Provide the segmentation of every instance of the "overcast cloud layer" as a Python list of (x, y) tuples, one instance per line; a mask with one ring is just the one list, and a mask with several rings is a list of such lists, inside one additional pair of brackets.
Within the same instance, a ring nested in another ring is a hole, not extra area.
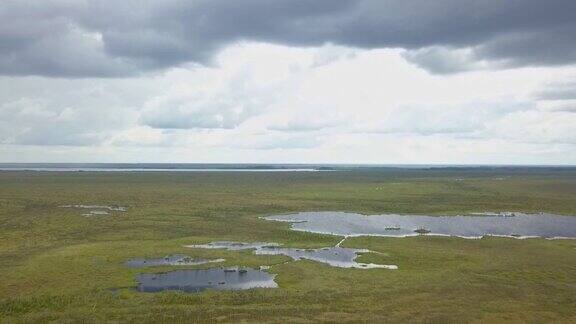
[(153, 1), (57, 0), (49, 1), (4, 0), (0, 2), (0, 161), (157, 162), (268, 162), (576, 164), (576, 2), (567, 0), (413, 0), (241, 0)]
[(447, 73), (474, 68), (483, 60), (494, 66), (556, 65), (573, 63), (576, 58), (576, 2), (565, 0), (438, 0), (434, 1), (422, 0), (253, 0), (231, 1), (226, 0), (108, 1), (82, 1), (60, 0), (48, 1), (4, 0), (0, 6), (0, 72), (9, 75), (32, 75), (78, 77), (118, 77), (175, 66), (188, 62), (210, 63), (216, 53), (230, 44), (240, 41), (266, 42), (294, 46), (319, 46), (328, 43), (364, 49), (385, 48), (402, 48), (410, 50), (405, 54), (410, 61), (436, 73)]

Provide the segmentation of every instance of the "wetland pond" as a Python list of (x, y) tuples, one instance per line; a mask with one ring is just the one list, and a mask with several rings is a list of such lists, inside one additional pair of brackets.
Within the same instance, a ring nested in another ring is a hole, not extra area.
[(66, 208), (88, 209), (89, 210), (81, 215), (86, 216), (97, 216), (108, 215), (112, 212), (127, 212), (127, 207), (118, 206), (96, 205), (89, 205), (77, 204), (75, 205), (64, 205), (59, 207)]
[(229, 242), (223, 241), (199, 245), (191, 245), (185, 246), (192, 248), (215, 249), (238, 250), (245, 250), (249, 249), (254, 250), (254, 254), (259, 255), (282, 255), (287, 256), (294, 260), (309, 260), (327, 264), (334, 267), (365, 269), (380, 268), (393, 270), (398, 268), (396, 265), (387, 265), (367, 263), (360, 263), (355, 261), (358, 256), (363, 253), (368, 253), (373, 251), (365, 249), (344, 248), (339, 246), (310, 249), (289, 248), (281, 247), (275, 243), (263, 243), (259, 242), (253, 243)]
[(243, 268), (214, 268), (210, 269), (179, 270), (161, 273), (146, 273), (137, 275), (136, 280), (138, 284), (136, 289), (141, 292), (158, 292), (168, 290), (177, 290), (192, 293), (203, 291), (207, 289), (220, 290), (240, 290), (256, 288), (277, 288), (278, 286), (274, 280), (275, 275), (259, 269)]
[(169, 255), (164, 257), (156, 258), (151, 258), (147, 259), (141, 258), (132, 259), (125, 262), (125, 265), (131, 268), (153, 267), (158, 266), (189, 266), (206, 264), (211, 263), (224, 262), (224, 259), (215, 259), (211, 260), (207, 259), (197, 259), (184, 255), (176, 254), (178, 255)]
[(576, 217), (542, 213), (536, 214), (514, 213), (510, 212), (502, 213), (479, 213), (463, 216), (442, 216), (408, 215), (387, 214), (366, 216), (361, 214), (341, 212), (303, 212), (294, 214), (279, 215), (263, 217), (267, 220), (290, 222), (293, 230), (344, 236), (379, 236), (400, 237), (413, 236), (422, 234), (452, 236), (456, 236), (464, 238), (480, 238), (484, 236), (500, 236), (520, 238), (536, 237), (549, 238), (576, 238)]

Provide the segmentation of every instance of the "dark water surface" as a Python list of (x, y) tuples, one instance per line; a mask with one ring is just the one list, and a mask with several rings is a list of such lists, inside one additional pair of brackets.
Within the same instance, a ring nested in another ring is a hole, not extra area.
[(241, 290), (255, 288), (277, 288), (278, 286), (274, 280), (275, 275), (261, 270), (246, 268), (230, 268), (226, 269), (218, 268), (213, 269), (179, 270), (169, 272), (152, 274), (139, 274), (136, 278), (138, 283), (137, 290), (143, 292), (158, 292), (166, 290), (177, 290), (191, 293), (203, 291), (207, 289), (220, 290)]
[(368, 216), (354, 213), (336, 212), (304, 212), (295, 214), (279, 215), (265, 217), (265, 219), (292, 223), (292, 228), (295, 230), (345, 236), (356, 236), (367, 235), (401, 237), (419, 235), (419, 232), (434, 235), (456, 236), (466, 238), (479, 238), (487, 235), (523, 238), (528, 237), (559, 238), (576, 238), (576, 217), (570, 216), (562, 216), (544, 213), (536, 214), (512, 213), (490, 213), (459, 216), (399, 215), (395, 214), (373, 215)]

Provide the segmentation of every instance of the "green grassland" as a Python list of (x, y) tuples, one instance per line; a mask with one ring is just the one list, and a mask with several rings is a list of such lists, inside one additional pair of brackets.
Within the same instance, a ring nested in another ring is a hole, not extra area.
[[(327, 322), (341, 321), (360, 322), (576, 322), (576, 240), (487, 238), (479, 240), (439, 237), (386, 238), (362, 237), (347, 239), (343, 245), (382, 252), (363, 254), (358, 261), (399, 265), (396, 271), (381, 269), (364, 270), (335, 268), (311, 261), (286, 262), (288, 258), (281, 256), (257, 256), (249, 252), (189, 249), (182, 245), (222, 240), (276, 242), (295, 247), (322, 247), (336, 244), (338, 237), (291, 231), (288, 224), (261, 220), (259, 216), (300, 211), (346, 211), (366, 213), (420, 213), (438, 215), (485, 211), (549, 212), (576, 216), (576, 169), (399, 170), (383, 169), (311, 173), (227, 172), (0, 172), (0, 322), (192, 322), (196, 321)], [(140, 293), (133, 290), (136, 273), (166, 271), (171, 267), (131, 269), (122, 265), (125, 260), (136, 257), (157, 257), (180, 252), (194, 257), (226, 258), (224, 265), (258, 266), (270, 265), (280, 288), (188, 294), (176, 292)], [(83, 217), (82, 210), (58, 207), (70, 204), (128, 205), (128, 212), (105, 216)]]

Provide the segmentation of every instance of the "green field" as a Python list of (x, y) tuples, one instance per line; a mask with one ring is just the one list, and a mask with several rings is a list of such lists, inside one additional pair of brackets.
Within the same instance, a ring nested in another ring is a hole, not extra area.
[[(182, 245), (222, 240), (275, 242), (294, 247), (322, 247), (336, 244), (338, 237), (291, 231), (288, 224), (261, 220), (259, 216), (300, 211), (345, 211), (366, 213), (447, 214), (489, 211), (548, 212), (576, 216), (576, 169), (399, 170), (383, 169), (345, 172), (141, 172), (127, 173), (105, 172), (0, 172), (0, 322), (145, 322), (238, 321), (284, 322), (383, 321), (476, 322), (576, 322), (576, 240), (487, 238), (479, 240), (439, 237), (388, 238), (368, 237), (348, 239), (343, 245), (382, 252), (362, 255), (358, 261), (399, 265), (396, 271), (381, 269), (364, 270), (336, 268), (310, 261), (286, 262), (289, 258), (281, 256), (256, 256), (249, 252), (188, 249)], [(270, 265), (280, 288), (188, 294), (176, 292), (140, 293), (134, 290), (136, 273), (167, 271), (171, 267), (131, 269), (122, 265), (125, 260), (136, 257), (158, 257), (181, 252), (193, 257), (226, 258), (225, 265), (255, 266)], [(81, 210), (58, 207), (70, 204), (128, 205), (128, 212), (105, 216), (84, 217)]]

